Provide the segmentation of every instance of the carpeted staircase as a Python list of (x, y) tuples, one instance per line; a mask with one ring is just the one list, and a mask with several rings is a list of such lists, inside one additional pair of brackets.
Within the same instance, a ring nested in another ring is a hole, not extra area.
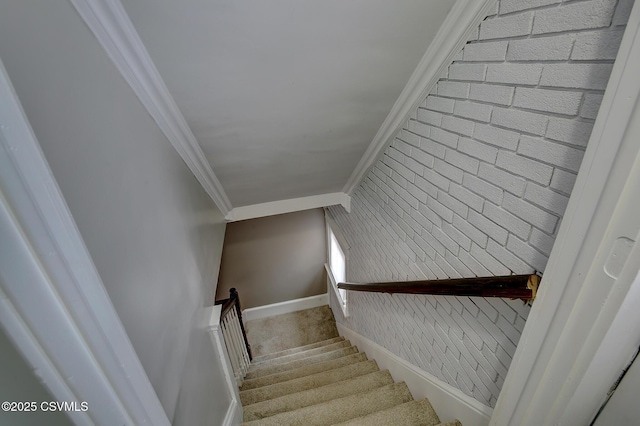
[[(419, 426), (462, 426), (457, 420), (441, 423), (428, 399), (414, 400), (405, 382), (395, 383), (388, 370), (380, 371), (374, 359), (370, 360), (347, 340), (338, 336), (334, 324), (327, 324), (326, 306), (264, 320), (261, 324), (248, 322), (247, 326), (250, 341), (265, 335), (274, 321), (298, 325), (303, 345), (266, 354), (259, 354), (253, 361), (240, 390), (240, 397), (243, 407), (245, 425), (297, 425), (312, 426), (316, 425)], [(320, 337), (324, 340), (309, 343), (304, 340), (308, 330), (324, 329), (329, 331)], [(315, 328), (309, 318), (321, 318), (324, 323)], [(291, 344), (293, 334), (289, 328), (284, 338)], [(260, 329), (259, 333), (250, 334), (252, 330)], [(277, 334), (277, 330), (272, 329), (270, 334)], [(329, 321), (334, 321), (332, 314)], [(257, 342), (256, 347), (263, 347)]]

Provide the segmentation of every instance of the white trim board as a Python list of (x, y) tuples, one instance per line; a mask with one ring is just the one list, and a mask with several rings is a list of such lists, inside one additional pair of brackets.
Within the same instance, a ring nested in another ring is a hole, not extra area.
[(3, 66), (0, 61), (0, 195), (0, 323), (25, 359), (39, 376), (54, 398), (60, 401), (88, 401), (90, 411), (67, 413), (76, 424), (131, 424), (170, 425), (169, 421), (116, 312), (32, 130)]
[(205, 308), (205, 315), (209, 315), (208, 327), (214, 348), (214, 352), (219, 354), (225, 380), (225, 384), (231, 400), (226, 413), (222, 426), (233, 426), (241, 424), (243, 419), (243, 408), (240, 402), (239, 391), (234, 375), (220, 324), (220, 318), (222, 305), (215, 305), (210, 307)]
[(640, 300), (640, 247), (636, 242), (640, 236), (640, 201), (637, 196), (640, 188), (640, 86), (640, 6), (637, 2), (633, 8), (571, 197), (538, 292), (491, 419), (491, 425), (578, 425), (589, 424), (604, 401), (609, 390), (628, 363), (640, 343), (639, 314), (635, 300)]
[(244, 309), (242, 313), (244, 322), (265, 318), (312, 308), (327, 305), (329, 304), (328, 294), (327, 293), (319, 295), (286, 301), (252, 308)]
[(442, 422), (458, 419), (465, 426), (487, 426), (493, 410), (455, 388), (413, 365), (374, 342), (337, 322), (338, 333), (358, 347), (360, 351), (365, 352), (368, 358), (376, 361), (381, 369), (388, 369), (395, 381), (405, 381), (415, 399), (428, 398)]
[(329, 206), (336, 205), (341, 205), (345, 208), (347, 212), (350, 212), (350, 207), (351, 197), (343, 192), (337, 192), (292, 199), (282, 200), (252, 205), (233, 208), (225, 218), (231, 222), (275, 215)]
[(71, 0), (71, 2), (129, 85), (199, 182), (223, 214), (227, 215), (232, 208), (231, 203), (191, 130), (165, 84), (122, 5), (118, 0)]
[(343, 188), (344, 193), (351, 195), (365, 177), (368, 170), (372, 167), (392, 141), (395, 136), (431, 90), (447, 67), (452, 63), (454, 57), (462, 48), (472, 33), (495, 5), (497, 0), (457, 0), (398, 98)]

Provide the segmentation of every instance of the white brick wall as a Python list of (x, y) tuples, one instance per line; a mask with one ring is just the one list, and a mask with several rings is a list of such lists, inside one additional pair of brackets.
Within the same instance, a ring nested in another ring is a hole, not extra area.
[[(350, 246), (348, 278), (355, 282), (497, 275), (543, 272), (582, 159), (632, 3), (628, 0), (502, 0), (473, 36), (353, 195), (351, 214), (336, 206), (330, 209)], [(462, 297), (395, 295), (350, 292), (350, 317), (344, 319), (335, 299), (331, 301), (337, 320), (487, 405), (494, 407), (530, 308), (519, 301)]]

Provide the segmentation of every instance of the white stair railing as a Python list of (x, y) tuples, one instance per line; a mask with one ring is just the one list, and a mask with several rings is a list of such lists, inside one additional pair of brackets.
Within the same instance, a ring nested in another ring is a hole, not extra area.
[(225, 344), (236, 382), (240, 386), (247, 372), (252, 359), (250, 349), (242, 321), (242, 316), (240, 307), (238, 294), (235, 288), (230, 289), (230, 298), (216, 302), (216, 304), (221, 304), (222, 306), (220, 321), (220, 325)]

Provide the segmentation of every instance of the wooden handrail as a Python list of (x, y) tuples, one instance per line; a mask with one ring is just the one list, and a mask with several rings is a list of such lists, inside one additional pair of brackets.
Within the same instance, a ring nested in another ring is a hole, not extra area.
[(226, 299), (215, 301), (215, 305), (222, 305), (221, 313), (220, 318), (222, 319), (230, 310), (235, 308), (239, 322), (243, 337), (244, 341), (250, 360), (253, 359), (250, 345), (248, 341), (243, 321), (238, 292), (237, 292), (236, 288), (230, 288), (230, 297)]
[(215, 305), (222, 305), (221, 313), (220, 317), (222, 318), (227, 315), (228, 312), (235, 307), (235, 300), (230, 298), (225, 299), (221, 300), (215, 302)]
[(540, 277), (536, 275), (510, 275), (508, 276), (482, 277), (411, 281), (399, 282), (361, 283), (338, 283), (338, 288), (347, 290), (356, 291), (395, 293), (422, 294), (463, 296), (496, 297), (531, 300), (535, 299)]

